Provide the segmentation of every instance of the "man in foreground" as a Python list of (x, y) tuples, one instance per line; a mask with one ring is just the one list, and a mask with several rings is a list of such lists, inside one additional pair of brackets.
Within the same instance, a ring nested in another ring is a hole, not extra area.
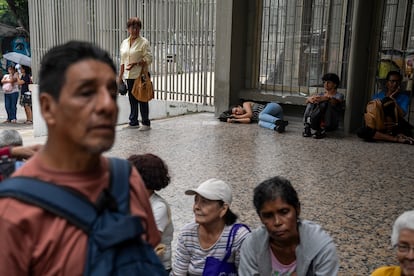
[[(101, 154), (111, 148), (114, 142), (118, 109), (116, 101), (117, 95), (116, 70), (112, 60), (106, 52), (88, 43), (73, 41), (51, 49), (42, 59), (39, 76), (40, 108), (48, 129), (48, 137), (44, 147), (31, 158), (13, 175), (33, 177), (71, 189), (86, 197), (92, 202), (97, 202), (100, 194), (110, 183), (109, 161)], [(84, 232), (64, 219), (35, 206), (10, 198), (0, 198), (0, 235), (2, 239), (0, 254), (0, 275), (82, 275), (85, 266), (88, 237)], [(157, 230), (143, 182), (137, 171), (133, 168), (129, 178), (130, 190), (130, 212), (140, 217), (145, 231), (144, 239), (154, 246), (161, 240)]]

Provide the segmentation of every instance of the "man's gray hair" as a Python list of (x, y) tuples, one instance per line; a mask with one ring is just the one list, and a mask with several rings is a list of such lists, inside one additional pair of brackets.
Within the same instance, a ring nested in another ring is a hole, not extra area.
[(2, 130), (0, 133), (0, 147), (13, 146), (21, 146), (23, 145), (23, 141), (21, 136), (19, 132), (13, 129), (5, 129), (7, 130)]

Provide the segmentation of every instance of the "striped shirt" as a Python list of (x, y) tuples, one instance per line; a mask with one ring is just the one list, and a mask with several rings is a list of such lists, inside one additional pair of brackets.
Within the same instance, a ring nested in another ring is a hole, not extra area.
[(252, 113), (251, 122), (258, 122), (259, 120), (259, 114), (262, 112), (266, 105), (261, 104), (257, 103), (253, 103), (252, 108)]
[[(176, 276), (195, 275), (202, 275), (206, 258), (210, 256), (213, 256), (220, 259), (223, 259), (226, 249), (227, 242), (232, 225), (228, 226), (226, 225), (220, 237), (216, 243), (209, 248), (203, 249), (200, 245), (198, 235), (198, 223), (193, 222), (186, 225), (182, 228), (178, 237), (176, 250), (175, 253), (175, 260), (172, 269), (172, 275)], [(238, 268), (240, 257), (239, 253), (241, 245), (244, 240), (250, 232), (245, 227), (241, 227), (237, 232), (232, 247), (232, 253), (229, 259), (229, 262), (234, 262)]]

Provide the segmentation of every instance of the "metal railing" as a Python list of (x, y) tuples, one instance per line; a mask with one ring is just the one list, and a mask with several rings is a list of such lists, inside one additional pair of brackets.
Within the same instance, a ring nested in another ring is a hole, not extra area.
[(36, 80), (39, 63), (41, 58), (49, 48), (73, 39), (90, 41), (96, 43), (109, 52), (119, 67), (119, 46), (123, 39), (127, 37), (126, 24), (128, 18), (135, 16), (140, 17), (143, 23), (141, 34), (149, 40), (154, 54), (154, 60), (150, 68), (153, 78), (156, 99), (190, 102), (205, 105), (213, 105), (214, 99), (215, 29), (215, 14), (216, 0), (91, 0), (29, 0), (30, 26), (33, 73)]
[(347, 69), (348, 60), (352, 10), (352, 0), (303, 0), (299, 1), (281, 0), (263, 0), (263, 8), (261, 42), (261, 51), (258, 87), (276, 95), (299, 95), (303, 96), (313, 92), (322, 83), (321, 78), (324, 73), (331, 72), (338, 74), (341, 78), (342, 88), (346, 89)]

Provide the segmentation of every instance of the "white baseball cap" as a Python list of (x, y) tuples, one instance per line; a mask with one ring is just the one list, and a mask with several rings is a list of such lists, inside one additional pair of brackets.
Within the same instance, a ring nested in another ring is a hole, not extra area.
[(232, 201), (232, 193), (231, 189), (229, 185), (223, 181), (215, 178), (211, 178), (204, 182), (199, 185), (198, 188), (185, 191), (185, 195), (193, 195), (198, 194), (203, 197), (210, 200), (221, 200), (226, 203), (230, 206)]

